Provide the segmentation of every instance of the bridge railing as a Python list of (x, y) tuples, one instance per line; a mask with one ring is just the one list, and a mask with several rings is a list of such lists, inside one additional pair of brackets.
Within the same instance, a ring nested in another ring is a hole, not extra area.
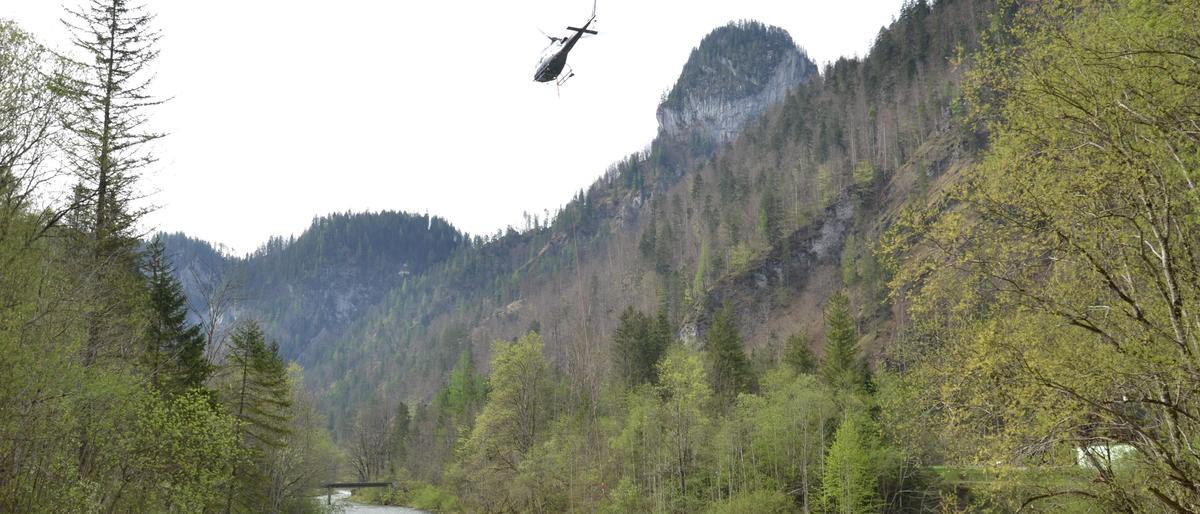
[(322, 484), (321, 487), (326, 488), (344, 488), (348, 489), (359, 488), (386, 487), (391, 487), (393, 484), (389, 482), (336, 482), (334, 483)]
[(332, 494), (335, 489), (346, 489), (369, 488), (391, 487), (393, 484), (389, 482), (335, 482), (333, 483), (321, 484), (321, 487), (327, 489), (327, 505), (330, 505), (332, 501)]

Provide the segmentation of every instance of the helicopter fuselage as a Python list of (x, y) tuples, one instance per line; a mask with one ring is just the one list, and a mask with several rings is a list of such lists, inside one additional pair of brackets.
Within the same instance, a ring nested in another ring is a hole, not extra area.
[(534, 80), (538, 82), (548, 82), (557, 79), (565, 68), (568, 55), (579, 40), (586, 33), (596, 33), (588, 29), (594, 20), (594, 16), (580, 29), (570, 28), (576, 33), (568, 38), (556, 39), (545, 52), (535, 71)]
[(538, 82), (548, 82), (557, 79), (565, 67), (568, 55), (575, 42), (574, 38), (566, 44), (558, 44), (559, 48), (555, 48), (553, 52), (548, 54), (540, 61), (533, 79)]

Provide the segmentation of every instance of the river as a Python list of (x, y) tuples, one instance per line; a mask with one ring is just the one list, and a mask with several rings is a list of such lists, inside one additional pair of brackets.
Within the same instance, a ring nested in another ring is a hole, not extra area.
[[(340, 507), (339, 512), (347, 514), (429, 514), (427, 512), (404, 507), (380, 506), (358, 504), (350, 500), (351, 496), (351, 492), (347, 490), (339, 490), (331, 496), (334, 504)], [(325, 497), (321, 496), (321, 501), (325, 502)]]

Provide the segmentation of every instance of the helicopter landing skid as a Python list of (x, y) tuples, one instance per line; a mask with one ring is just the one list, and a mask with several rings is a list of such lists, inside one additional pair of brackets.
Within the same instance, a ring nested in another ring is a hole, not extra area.
[(557, 86), (562, 86), (571, 78), (576, 75), (575, 74), (568, 64), (566, 71), (566, 75), (560, 77), (556, 82)]

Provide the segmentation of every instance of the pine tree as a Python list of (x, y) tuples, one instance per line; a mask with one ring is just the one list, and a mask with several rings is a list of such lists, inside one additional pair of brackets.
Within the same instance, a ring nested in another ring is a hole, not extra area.
[(707, 352), (714, 393), (727, 406), (732, 404), (739, 393), (752, 389), (754, 379), (749, 361), (744, 353), (741, 339), (730, 309), (724, 308), (716, 314), (712, 325), (706, 335)]
[(398, 403), (396, 414), (393, 420), (393, 432), (391, 438), (393, 462), (394, 467), (402, 465), (407, 456), (407, 447), (409, 439), (409, 435), (412, 425), (412, 417), (406, 403), (402, 401)]
[(142, 145), (159, 138), (162, 134), (144, 132), (145, 108), (161, 104), (147, 93), (151, 80), (140, 76), (158, 55), (157, 44), (160, 35), (149, 27), (154, 17), (142, 6), (131, 6), (127, 0), (91, 0), (79, 10), (67, 9), (70, 21), (64, 21), (72, 33), (72, 43), (86, 57), (75, 63), (81, 71), (78, 75), (62, 77), (64, 91), (78, 103), (78, 115), (68, 120), (67, 127), (78, 138), (78, 145), (71, 153), (70, 157), (86, 191), (94, 235), (98, 241), (128, 234), (140, 213), (129, 210), (129, 203), (136, 193), (132, 189), (139, 169), (155, 161), (153, 157), (141, 149)]
[(251, 321), (240, 325), (232, 336), (228, 364), (231, 380), (227, 388), (224, 403), (234, 418), (236, 434), (240, 445), (253, 457), (250, 465), (235, 465), (232, 471), (226, 501), (226, 514), (233, 512), (235, 506), (253, 511), (262, 501), (263, 481), (261, 457), (266, 450), (282, 446), (288, 433), (288, 410), (290, 406), (289, 386), (285, 364), (278, 354), (278, 347), (275, 343), (267, 344), (263, 332), (256, 322)]
[(784, 209), (775, 185), (773, 184), (765, 189), (761, 197), (757, 221), (757, 226), (760, 234), (772, 245), (778, 244), (784, 237)]
[(205, 358), (205, 338), (199, 326), (188, 324), (186, 299), (181, 284), (173, 277), (173, 270), (165, 255), (165, 248), (160, 238), (156, 237), (148, 246), (145, 272), (148, 283), (151, 315), (147, 336), (148, 347), (145, 358), (150, 369), (151, 382), (156, 388), (173, 393), (178, 393), (203, 386), (212, 369)]
[(674, 330), (668, 318), (668, 312), (666, 307), (660, 307), (654, 320), (650, 336), (650, 342), (643, 353), (645, 365), (648, 366), (648, 376), (651, 383), (658, 383), (658, 363), (663, 357), (674, 340)]
[(656, 382), (656, 365), (669, 343), (671, 335), (670, 325), (664, 310), (660, 310), (659, 315), (653, 318), (629, 306), (621, 314), (613, 338), (613, 369), (619, 380), (623, 383), (630, 386)]
[[(154, 160), (140, 148), (160, 135), (144, 132), (144, 109), (158, 103), (147, 95), (148, 79), (142, 79), (143, 72), (156, 56), (157, 34), (148, 28), (153, 17), (139, 7), (130, 7), (125, 0), (89, 0), (80, 10), (66, 10), (73, 43), (81, 55), (68, 72), (57, 76), (55, 90), (75, 103), (64, 118), (64, 126), (73, 137), (64, 150), (65, 165), (78, 177), (66, 222), (74, 230), (67, 232), (73, 274), (81, 277), (82, 286), (78, 295), (86, 330), (81, 355), (82, 366), (91, 370), (99, 361), (123, 362), (122, 356), (136, 354), (137, 312), (143, 305), (144, 282), (138, 272), (139, 264), (135, 227), (144, 210), (135, 209), (132, 204), (138, 194), (135, 188), (138, 170)], [(80, 474), (87, 477), (98, 471), (98, 449), (106, 436), (97, 433), (96, 413), (85, 410), (79, 414), (78, 459)]]
[(824, 356), (821, 367), (821, 374), (828, 384), (840, 390), (858, 390), (864, 383), (862, 374), (863, 364), (860, 360), (857, 329), (849, 305), (849, 300), (845, 293), (840, 291), (829, 298), (825, 308), (826, 340)]
[(122, 302), (127, 296), (122, 290), (137, 268), (135, 224), (146, 210), (133, 208), (132, 202), (139, 196), (135, 186), (139, 170), (155, 160), (142, 146), (162, 136), (144, 131), (146, 108), (162, 103), (148, 96), (149, 78), (143, 78), (144, 71), (157, 56), (158, 33), (149, 28), (153, 17), (141, 6), (130, 6), (126, 0), (91, 0), (81, 8), (67, 11), (69, 20), (64, 21), (72, 33), (72, 42), (83, 57), (74, 63), (78, 72), (61, 76), (58, 82), (62, 92), (76, 103), (72, 116), (67, 116), (65, 126), (74, 137), (73, 143), (67, 150), (67, 158), (78, 179), (74, 189), (73, 214), (68, 218), (80, 237), (75, 253), (81, 260), (81, 270), (90, 280), (89, 292), (93, 299), (87, 313), (89, 326), (83, 364), (91, 365), (111, 342), (125, 340), (109, 322), (128, 309)]
[(783, 362), (792, 368), (793, 371), (800, 374), (813, 374), (816, 370), (816, 359), (810, 347), (810, 341), (806, 332), (799, 332), (789, 337), (783, 358)]

